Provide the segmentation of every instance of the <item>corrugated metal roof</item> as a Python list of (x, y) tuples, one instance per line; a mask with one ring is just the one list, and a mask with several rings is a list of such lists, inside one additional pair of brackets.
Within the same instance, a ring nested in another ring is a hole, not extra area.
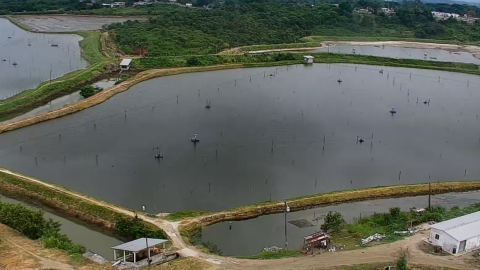
[(474, 213), (442, 222), (435, 224), (431, 225), (430, 227), (435, 229), (440, 230), (445, 232), (457, 240), (462, 241), (480, 235), (480, 211)]
[(123, 59), (120, 64), (122, 66), (127, 66), (131, 63), (132, 59)]
[[(119, 250), (123, 250), (133, 252), (138, 252), (147, 248), (146, 245), (146, 240), (145, 238), (141, 238), (133, 241), (122, 244), (112, 247), (112, 249)], [(163, 243), (168, 242), (168, 240), (162, 239), (160, 239), (148, 238), (148, 245), (149, 247), (153, 247)]]

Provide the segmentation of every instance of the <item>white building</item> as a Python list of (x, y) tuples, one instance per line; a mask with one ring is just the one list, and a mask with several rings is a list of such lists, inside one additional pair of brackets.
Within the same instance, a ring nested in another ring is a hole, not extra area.
[(314, 59), (315, 57), (309, 55), (305, 55), (307, 56), (304, 56), (304, 63), (307, 64), (312, 64), (314, 63)]
[(392, 15), (396, 14), (395, 10), (392, 8), (386, 8), (384, 7), (380, 9), (380, 13), (384, 13), (386, 15)]
[(125, 70), (129, 70), (132, 60), (133, 59), (123, 59), (120, 64), (120, 67), (122, 71)]
[(192, 7), (193, 6), (192, 3), (186, 3), (185, 5), (188, 7)]
[(446, 20), (450, 18), (451, 17), (457, 19), (461, 16), (458, 14), (452, 13), (438, 12), (432, 11), (432, 15), (435, 19), (442, 20)]
[(458, 254), (467, 252), (480, 247), (480, 211), (474, 213), (453, 219), (435, 224), (430, 226), (431, 230), (429, 240), (430, 243), (441, 246), (443, 250), (453, 254)]

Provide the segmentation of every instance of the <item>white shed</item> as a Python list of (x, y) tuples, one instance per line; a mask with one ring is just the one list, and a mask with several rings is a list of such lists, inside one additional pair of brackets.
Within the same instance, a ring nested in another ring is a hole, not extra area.
[(471, 214), (435, 224), (430, 226), (431, 230), (429, 240), (430, 243), (441, 246), (443, 250), (453, 254), (461, 254), (476, 249), (480, 247), (480, 211)]
[(120, 64), (120, 67), (122, 71), (125, 70), (129, 70), (131, 62), (132, 62), (132, 59), (123, 59)]
[(304, 55), (304, 63), (307, 64), (313, 64), (314, 60), (315, 57), (310, 55), (306, 55), (305, 57)]

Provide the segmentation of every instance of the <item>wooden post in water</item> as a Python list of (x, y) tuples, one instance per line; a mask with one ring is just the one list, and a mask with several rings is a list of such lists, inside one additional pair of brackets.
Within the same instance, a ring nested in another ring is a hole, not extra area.
[(38, 165), (37, 158), (36, 156), (35, 158), (35, 166), (37, 166)]
[(401, 179), (401, 175), (402, 171), (400, 171), (399, 174), (399, 182)]
[(467, 175), (467, 169), (465, 169), (464, 173), (464, 177), (468, 176)]
[(211, 191), (211, 183), (209, 181), (209, 195)]
[(428, 209), (430, 212), (431, 208), (431, 183), (429, 183), (429, 190), (428, 205)]
[(96, 156), (96, 165), (98, 168), (98, 153)]
[(317, 184), (318, 178), (317, 176), (315, 183), (315, 190), (317, 188)]

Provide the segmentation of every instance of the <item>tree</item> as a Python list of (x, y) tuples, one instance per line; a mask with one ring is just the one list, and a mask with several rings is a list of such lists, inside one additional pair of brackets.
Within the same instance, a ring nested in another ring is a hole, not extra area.
[(95, 94), (95, 90), (93, 86), (89, 85), (82, 87), (80, 93), (80, 94), (83, 98), (87, 98), (94, 95)]
[(335, 232), (341, 229), (342, 226), (346, 223), (341, 214), (341, 213), (334, 211), (336, 212), (329, 211), (327, 215), (325, 216), (324, 220), (324, 224), (321, 225), (321, 229), (325, 232)]

